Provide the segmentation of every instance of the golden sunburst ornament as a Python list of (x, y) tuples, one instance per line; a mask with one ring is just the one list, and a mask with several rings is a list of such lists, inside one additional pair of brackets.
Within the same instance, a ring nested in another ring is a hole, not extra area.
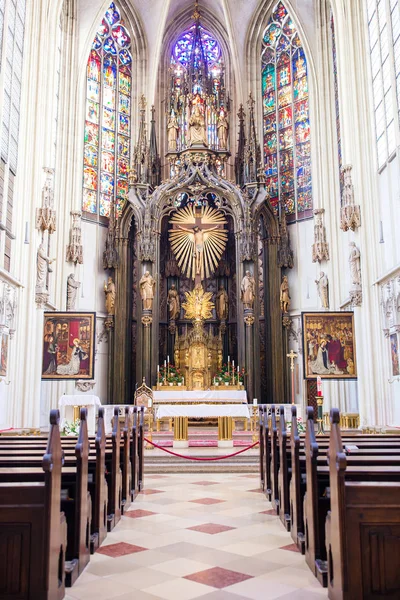
[(214, 308), (214, 304), (211, 300), (212, 296), (212, 292), (205, 292), (200, 284), (197, 284), (193, 291), (185, 293), (186, 298), (186, 302), (182, 304), (185, 311), (185, 317), (195, 321), (200, 321), (212, 318), (212, 309)]

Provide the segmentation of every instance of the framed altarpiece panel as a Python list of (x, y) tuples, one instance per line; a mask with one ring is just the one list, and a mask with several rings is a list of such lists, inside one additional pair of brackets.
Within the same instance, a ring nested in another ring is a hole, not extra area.
[(69, 380), (94, 379), (95, 333), (96, 313), (92, 312), (45, 312), (44, 317), (43, 342), (42, 380)]
[(357, 368), (354, 329), (354, 312), (302, 312), (304, 375), (305, 379), (315, 379), (319, 376), (326, 379), (357, 379)]

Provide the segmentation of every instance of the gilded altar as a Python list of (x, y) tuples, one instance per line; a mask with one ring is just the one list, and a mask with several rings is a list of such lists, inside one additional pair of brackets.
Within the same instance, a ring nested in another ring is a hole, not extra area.
[(206, 332), (204, 320), (211, 317), (211, 311), (214, 305), (211, 301), (211, 294), (203, 290), (199, 283), (192, 292), (186, 293), (186, 301), (183, 305), (187, 318), (192, 319), (193, 328), (183, 336), (176, 336), (175, 342), (174, 357), (175, 364), (183, 373), (188, 390), (204, 390), (211, 388), (213, 375), (222, 367), (223, 348), (221, 335), (214, 336), (210, 327)]

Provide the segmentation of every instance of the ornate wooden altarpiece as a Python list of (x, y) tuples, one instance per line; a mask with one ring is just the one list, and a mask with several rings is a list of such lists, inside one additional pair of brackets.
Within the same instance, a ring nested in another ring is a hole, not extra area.
[[(228, 163), (230, 146), (237, 134), (232, 130), (228, 137), (217, 136), (217, 126), (207, 123), (210, 113), (207, 103), (211, 102), (214, 116), (217, 106), (233, 128), (231, 109), (223, 78), (218, 85), (218, 98), (213, 96), (207, 66), (198, 61), (188, 66), (188, 78), (178, 97), (172, 88), (165, 128), (169, 127), (165, 138), (166, 152), (165, 181), (161, 182), (161, 162), (157, 152), (153, 106), (149, 142), (146, 134), (145, 101), (141, 101), (138, 139), (130, 172), (129, 198), (117, 219), (116, 208), (112, 207), (103, 262), (114, 278), (116, 290), (115, 313), (107, 322), (109, 333), (109, 403), (131, 403), (136, 382), (144, 378), (150, 387), (157, 384), (157, 368), (168, 357), (185, 372), (185, 385), (191, 389), (206, 389), (212, 386), (212, 377), (229, 357), (246, 370), (245, 387), (250, 401), (281, 403), (290, 399), (286, 359), (290, 321), (289, 315), (282, 316), (279, 298), (282, 270), (291, 266), (293, 261), (284, 214), (276, 215), (269, 203), (254, 119), (254, 100), (249, 96), (247, 121), (242, 105), (238, 111), (239, 144), (235, 160), (235, 184), (229, 179), (234, 171)], [(195, 303), (195, 289), (208, 296), (209, 310), (199, 321), (184, 308), (184, 303)], [(147, 270), (154, 281), (154, 298), (145, 309), (139, 292), (139, 281)], [(254, 296), (250, 302), (242, 302), (242, 284), (246, 271), (254, 278)], [(177, 291), (180, 306), (171, 313), (168, 295), (171, 290)], [(217, 300), (222, 287), (226, 292), (228, 308), (224, 314)], [(195, 13), (194, 44), (199, 44), (199, 13)], [(214, 137), (206, 138), (209, 125)], [(178, 126), (179, 142), (173, 137)], [(176, 113), (180, 117), (174, 126)]]

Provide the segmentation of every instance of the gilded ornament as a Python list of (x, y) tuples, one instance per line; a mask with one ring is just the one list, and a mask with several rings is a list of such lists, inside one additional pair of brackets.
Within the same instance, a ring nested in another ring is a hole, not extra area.
[(201, 284), (197, 284), (193, 291), (184, 293), (187, 301), (181, 305), (185, 309), (185, 318), (195, 321), (200, 321), (212, 318), (212, 310), (215, 306), (211, 300), (212, 296), (212, 292), (204, 292)]

